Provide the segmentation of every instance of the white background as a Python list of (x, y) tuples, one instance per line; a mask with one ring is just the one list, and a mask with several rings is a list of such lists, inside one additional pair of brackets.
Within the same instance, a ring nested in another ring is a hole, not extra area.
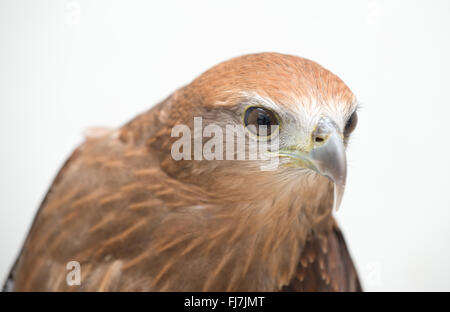
[(371, 291), (450, 290), (450, 169), (449, 130), (450, 102), (450, 1), (193, 1), (2, 1), (0, 6), (0, 279), (4, 278), (20, 247), (36, 211), (58, 169), (75, 146), (81, 142), (83, 130), (91, 126), (119, 126), (140, 112), (145, 110), (216, 63), (246, 53), (273, 51), (306, 57), (318, 62), (338, 75), (347, 83), (362, 103), (359, 124), (349, 150), (349, 181), (343, 204), (337, 216), (345, 234), (365, 289)]

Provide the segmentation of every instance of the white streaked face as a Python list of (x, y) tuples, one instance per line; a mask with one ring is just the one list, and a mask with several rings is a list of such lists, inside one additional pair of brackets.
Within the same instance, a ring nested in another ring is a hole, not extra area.
[[(338, 132), (342, 135), (351, 127), (353, 131), (354, 125), (349, 123), (353, 114), (356, 114), (357, 104), (356, 100), (350, 107), (345, 103), (337, 101), (333, 101), (332, 103), (318, 104), (317, 100), (303, 99), (293, 100), (296, 105), (281, 105), (270, 98), (262, 96), (255, 92), (243, 92), (242, 94), (246, 100), (242, 102), (240, 109), (243, 114), (248, 107), (261, 107), (275, 114), (280, 124), (279, 133), (279, 142), (280, 150), (287, 149), (298, 149), (308, 153), (313, 145), (313, 139), (312, 134), (316, 128), (321, 118), (328, 117), (337, 127)], [(294, 109), (287, 108), (292, 106)]]
[[(345, 149), (347, 140), (350, 134), (354, 130), (357, 121), (356, 108), (356, 102), (351, 105), (337, 101), (321, 103), (315, 100), (303, 101), (299, 100), (293, 104), (281, 106), (272, 99), (247, 91), (244, 95), (247, 100), (241, 104), (244, 116), (243, 120), (244, 126), (249, 127), (250, 123), (254, 126), (273, 123), (279, 124), (278, 140), (279, 152), (273, 151), (273, 156), (281, 158), (281, 165), (312, 170), (330, 179), (334, 184), (334, 208), (338, 209), (344, 193), (347, 173), (347, 166)], [(259, 114), (248, 119), (246, 112), (252, 108), (251, 114)], [(258, 107), (257, 112), (253, 107)]]

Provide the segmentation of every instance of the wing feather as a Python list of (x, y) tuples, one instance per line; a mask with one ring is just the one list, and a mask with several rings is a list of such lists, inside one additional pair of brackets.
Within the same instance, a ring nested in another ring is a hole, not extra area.
[(284, 291), (305, 291), (309, 292), (318, 291), (337, 291), (341, 292), (352, 291), (362, 291), (358, 276), (346, 244), (342, 233), (335, 223), (330, 231), (327, 235), (323, 234), (319, 235), (308, 241), (301, 256), (296, 272), (290, 284), (282, 289)]

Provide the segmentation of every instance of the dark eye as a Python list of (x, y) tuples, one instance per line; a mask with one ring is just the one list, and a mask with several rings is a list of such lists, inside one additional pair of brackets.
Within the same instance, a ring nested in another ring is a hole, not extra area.
[(347, 137), (353, 132), (356, 127), (358, 121), (358, 117), (356, 112), (354, 112), (350, 117), (347, 122), (344, 131), (344, 136)]
[(244, 114), (244, 123), (247, 128), (253, 133), (259, 136), (271, 136), (272, 132), (271, 126), (278, 126), (279, 124), (278, 118), (276, 116), (273, 112), (265, 108), (259, 107), (248, 107)]

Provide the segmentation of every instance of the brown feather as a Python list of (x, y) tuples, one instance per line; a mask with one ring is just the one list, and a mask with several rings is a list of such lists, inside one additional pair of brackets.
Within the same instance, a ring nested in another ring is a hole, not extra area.
[[(193, 116), (210, 116), (232, 111), (241, 96), (239, 91), (252, 90), (272, 98), (290, 110), (294, 99), (300, 99), (304, 105), (331, 105), (339, 100), (344, 111), (353, 105), (354, 96), (340, 79), (315, 63), (301, 58), (272, 53), (242, 56), (218, 65), (147, 112), (143, 113), (120, 129), (89, 137), (71, 156), (54, 181), (39, 210), (10, 278), (16, 291), (217, 291), (338, 290), (360, 290), (358, 280), (340, 232), (331, 224), (332, 186), (328, 179), (316, 174), (303, 175), (301, 179), (286, 178), (286, 172), (259, 171), (250, 161), (174, 161), (170, 155), (170, 148), (175, 139), (170, 136), (173, 125), (192, 123)], [(80, 286), (67, 286), (65, 278), (67, 261), (80, 261), (83, 280)]]
[[(324, 234), (317, 236), (312, 236), (306, 244), (297, 269), (289, 285), (283, 287), (282, 291), (338, 291), (342, 292), (355, 291), (362, 291), (358, 276), (347, 248), (342, 233), (334, 222), (331, 230)], [(324, 241), (328, 248), (320, 247)], [(304, 260), (308, 257), (308, 261)]]

